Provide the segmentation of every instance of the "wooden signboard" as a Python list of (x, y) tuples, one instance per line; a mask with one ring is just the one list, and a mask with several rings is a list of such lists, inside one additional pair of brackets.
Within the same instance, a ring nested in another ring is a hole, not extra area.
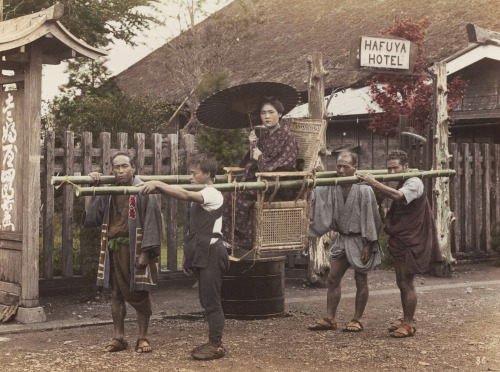
[(15, 298), (20, 295), (21, 291), (23, 225), (22, 207), (23, 203), (22, 184), (23, 164), (22, 160), (23, 142), (23, 121), (24, 95), (22, 91), (0, 92), (0, 99), (2, 103), (2, 111), (0, 117), (0, 137), (1, 141), (0, 160), (2, 165), (0, 175), (0, 261), (5, 265), (0, 282), (0, 302), (4, 304), (14, 304)]
[(414, 66), (417, 54), (417, 50), (416, 45), (405, 39), (389, 37), (384, 38), (363, 36), (354, 40), (351, 47), (350, 59), (355, 68), (381, 68), (392, 69), (400, 71), (412, 71)]

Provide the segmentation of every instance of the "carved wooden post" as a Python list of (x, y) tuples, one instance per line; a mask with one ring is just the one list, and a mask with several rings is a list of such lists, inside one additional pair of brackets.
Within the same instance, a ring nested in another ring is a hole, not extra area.
[[(317, 52), (308, 57), (309, 70), (308, 91), (309, 101), (308, 105), (309, 111), (309, 117), (315, 119), (323, 119), (325, 114), (324, 97), (324, 77), (326, 73), (323, 67), (322, 58), (322, 54)], [(309, 238), (309, 251), (308, 280), (310, 283), (325, 282), (330, 267), (328, 252), (325, 248), (329, 247), (327, 241), (331, 240), (330, 232), (321, 238)], [(324, 168), (326, 168), (327, 161), (326, 156), (326, 130), (324, 136), (321, 142), (320, 158)]]
[[(60, 3), (55, 5), (42, 11), (1, 22), (0, 33), (0, 50), (1, 64), (0, 73), (2, 89), (0, 92), (3, 108), (0, 114), (0, 129), (2, 141), (1, 162), (0, 229), (0, 309), (11, 306), (11, 311), (17, 310), (16, 320), (25, 323), (40, 322), (46, 319), (45, 312), (39, 305), (39, 277), (38, 273), (39, 251), (40, 183), (41, 91), (42, 63), (58, 64), (61, 60), (79, 56), (94, 59), (107, 53), (90, 46), (73, 36), (57, 21), (63, 16), (64, 8)], [(73, 247), (71, 241), (66, 250), (64, 275), (71, 276), (73, 267), (70, 260)], [(16, 84), (15, 91), (3, 86)], [(14, 69), (14, 75), (2, 72)], [(71, 224), (67, 224), (65, 230), (72, 230)], [(68, 216), (63, 220), (65, 224), (71, 220)]]
[[(435, 182), (433, 196), (433, 205), (436, 224), (438, 232), (438, 239), (444, 260), (443, 264), (436, 268), (436, 275), (446, 277), (451, 276), (451, 264), (455, 261), (451, 253), (451, 224), (455, 219), (454, 215), (450, 210), (450, 187), (448, 178), (438, 177)], [(434, 142), (433, 170), (449, 169), (449, 163), (450, 155), (448, 151), (449, 122), (448, 117), (447, 92), (447, 85), (446, 62), (437, 63), (436, 76), (436, 84), (435, 101), (436, 117)]]

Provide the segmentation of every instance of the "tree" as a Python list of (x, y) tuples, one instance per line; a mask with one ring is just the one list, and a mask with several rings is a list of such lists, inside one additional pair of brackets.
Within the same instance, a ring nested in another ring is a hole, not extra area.
[[(155, 17), (144, 12), (148, 8), (155, 11), (158, 0), (51, 0), (4, 0), (4, 20), (10, 19), (42, 10), (60, 2), (65, 6), (65, 13), (60, 21), (71, 33), (91, 45), (97, 47), (107, 46), (113, 39), (122, 40), (131, 45), (135, 45), (134, 39), (141, 31), (149, 29), (151, 22), (159, 22)], [(138, 11), (137, 7), (146, 7)]]
[[(248, 149), (248, 144), (247, 135), (241, 129), (218, 129), (202, 126), (201, 130), (198, 131), (195, 140), (197, 146), (200, 150), (214, 154), (216, 158), (218, 166), (218, 173), (224, 173), (223, 167), (228, 166), (237, 166)], [(199, 101), (201, 101), (210, 96), (213, 92), (227, 88), (226, 75), (223, 71), (222, 73), (209, 73), (204, 75), (194, 92), (194, 94)]]
[[(373, 77), (370, 83), (370, 88), (374, 101), (383, 109), (383, 113), (376, 114), (371, 112), (372, 116), (368, 129), (384, 137), (394, 137), (398, 132), (400, 116), (406, 116), (411, 124), (419, 133), (424, 134), (427, 127), (432, 124), (433, 85), (429, 78), (414, 76), (380, 74)], [(430, 24), (426, 18), (414, 23), (411, 18), (407, 17), (398, 22), (392, 27), (380, 33), (382, 34), (400, 37), (408, 40), (416, 44), (418, 51), (413, 73), (425, 74), (428, 60), (425, 55), (423, 46), (426, 33), (426, 29)], [(457, 77), (448, 85), (448, 109), (452, 110), (462, 99), (467, 83)]]
[[(200, 102), (199, 95), (190, 93), (199, 89), (200, 85), (210, 76), (228, 76), (225, 68), (227, 58), (235, 45), (242, 39), (250, 37), (246, 32), (246, 28), (249, 22), (260, 22), (255, 13), (255, 4), (248, 0), (237, 0), (237, 5), (242, 8), (241, 17), (229, 18), (218, 13), (210, 15), (205, 22), (203, 28), (194, 27), (198, 15), (206, 16), (207, 0), (170, 0), (180, 6), (180, 11), (175, 18), (179, 25), (180, 35), (166, 44), (165, 62), (164, 66), (182, 89), (182, 97), (189, 97), (186, 104), (191, 113), (190, 121), (185, 128), (185, 132), (196, 132), (196, 123), (195, 112)], [(229, 0), (223, 0), (224, 4)]]
[(49, 114), (44, 118), (43, 122), (45, 129), (53, 128), (59, 139), (65, 130), (71, 130), (77, 132), (90, 131), (97, 137), (100, 132), (137, 132), (149, 134), (154, 133), (163, 133), (166, 129), (165, 124), (176, 108), (164, 101), (147, 97), (128, 97), (118, 87), (113, 78), (109, 79), (110, 73), (103, 63), (105, 59), (89, 62), (85, 60), (79, 63), (70, 64), (66, 70), (69, 75), (69, 82), (60, 87), (61, 95), (53, 99), (49, 106)]

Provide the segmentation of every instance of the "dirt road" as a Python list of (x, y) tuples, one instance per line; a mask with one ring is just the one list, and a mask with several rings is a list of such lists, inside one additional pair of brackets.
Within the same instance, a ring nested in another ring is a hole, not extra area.
[[(12, 372), (23, 371), (104, 371), (108, 370), (135, 371), (246, 371), (431, 371), (500, 371), (500, 268), (490, 263), (457, 265), (451, 280), (419, 275), (416, 281), (419, 301), (416, 317), (416, 336), (405, 339), (392, 339), (385, 328), (401, 315), (399, 293), (394, 281), (394, 271), (377, 270), (369, 275), (370, 297), (363, 321), (365, 331), (355, 334), (338, 331), (311, 332), (307, 330), (307, 324), (323, 316), (326, 292), (325, 288), (308, 288), (299, 282), (287, 283), (286, 294), (287, 317), (247, 321), (227, 319), (224, 338), (227, 354), (223, 359), (201, 363), (190, 358), (189, 350), (206, 340), (207, 326), (201, 315), (196, 290), (189, 286), (170, 288), (164, 282), (154, 296), (154, 318), (151, 323), (149, 338), (154, 349), (152, 354), (139, 355), (131, 349), (118, 353), (102, 353), (103, 346), (112, 336), (108, 298), (85, 301), (77, 297), (51, 297), (41, 299), (50, 321), (39, 325), (0, 324), (0, 370)], [(348, 322), (353, 313), (355, 288), (352, 271), (348, 271), (343, 282), (343, 297), (339, 307), (337, 320), (341, 327)], [(134, 319), (126, 324), (127, 338), (130, 344), (134, 344), (137, 330)], [(130, 318), (134, 317), (133, 311), (129, 310)]]

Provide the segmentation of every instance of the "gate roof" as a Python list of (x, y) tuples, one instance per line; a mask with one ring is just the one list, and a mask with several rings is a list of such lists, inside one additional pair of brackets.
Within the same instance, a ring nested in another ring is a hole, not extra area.
[[(43, 10), (39, 12), (0, 22), (0, 53), (4, 54), (9, 51), (15, 51), (16, 49), (37, 41), (41, 42), (43, 54), (43, 63), (50, 64), (58, 64), (65, 59), (79, 57), (85, 57), (94, 59), (107, 54), (107, 52), (91, 46), (73, 35), (58, 21), (62, 16), (64, 12), (64, 6), (61, 4), (56, 4), (51, 7)], [(5, 59), (9, 61), (8, 54)]]

